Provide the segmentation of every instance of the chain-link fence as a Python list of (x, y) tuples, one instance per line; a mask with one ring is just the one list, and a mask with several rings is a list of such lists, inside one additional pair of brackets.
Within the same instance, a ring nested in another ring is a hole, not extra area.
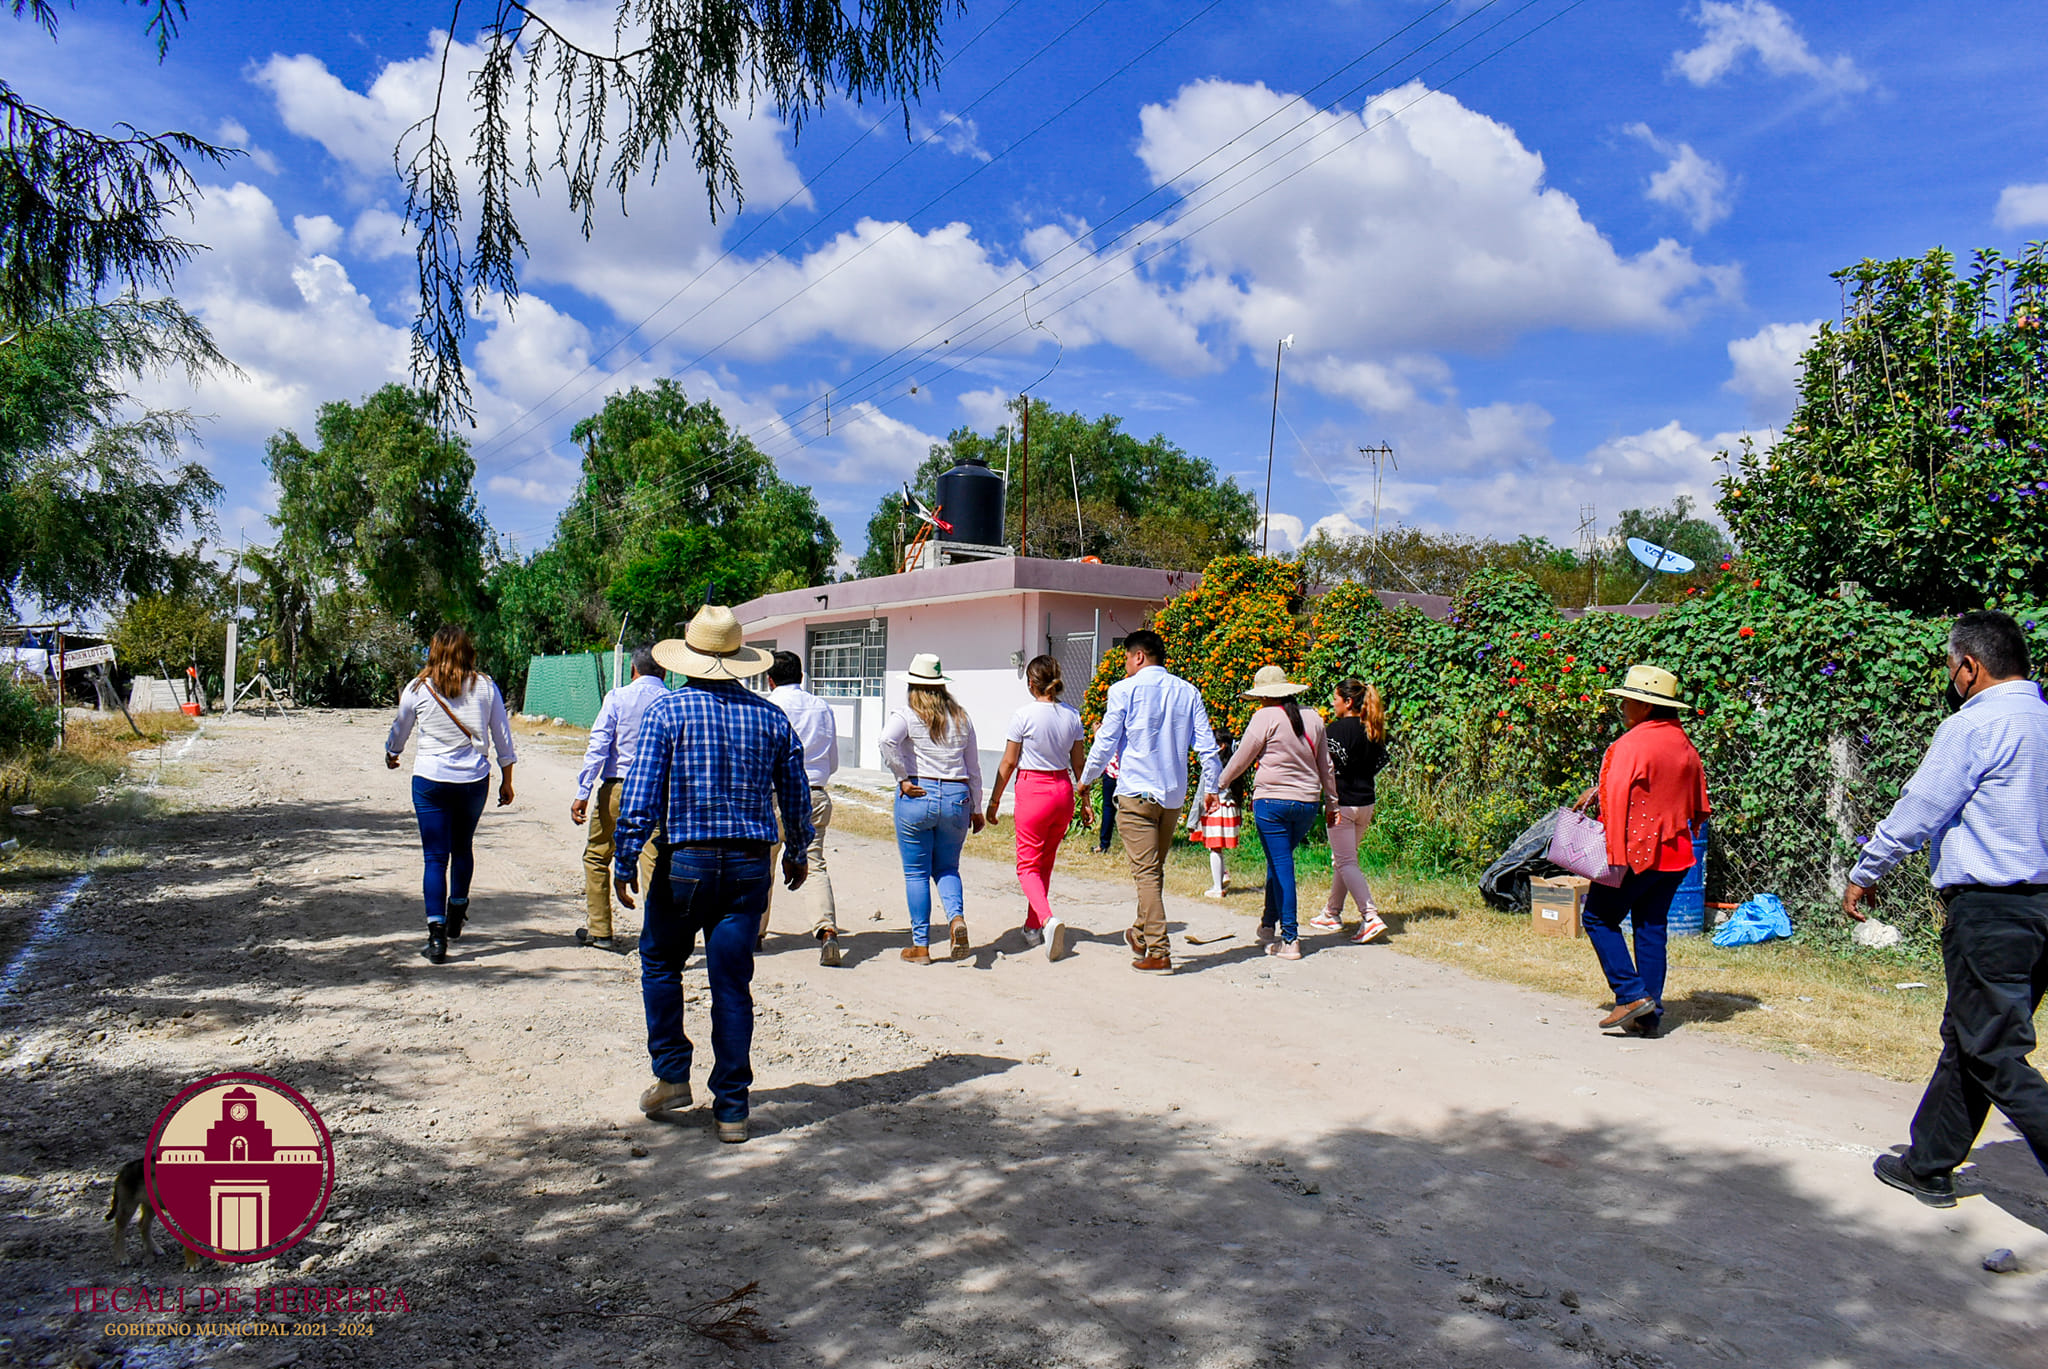
[[(1780, 897), (1804, 938), (1825, 941), (1848, 937), (1851, 926), (1839, 913), (1840, 897), (1865, 840), (1890, 808), (1911, 770), (1873, 741), (1872, 734), (1851, 723), (1830, 733), (1823, 742), (1789, 758), (1774, 748), (1768, 756), (1740, 732), (1716, 747), (1710, 743), (1704, 755), (1714, 809), (1707, 884), (1711, 900), (1733, 903), (1763, 892)], [(1882, 883), (1880, 916), (1916, 947), (1929, 947), (1938, 935), (1940, 910), (1930, 882), (1925, 853), (1909, 857)]]

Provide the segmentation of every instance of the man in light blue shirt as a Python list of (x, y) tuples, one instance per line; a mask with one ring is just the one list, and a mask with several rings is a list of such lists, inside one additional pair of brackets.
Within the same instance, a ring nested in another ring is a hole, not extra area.
[(1126, 678), (1110, 686), (1105, 713), (1078, 784), (1085, 788), (1114, 760), (1118, 765), (1116, 811), (1137, 892), (1138, 919), (1124, 936), (1134, 955), (1133, 968), (1144, 972), (1171, 973), (1172, 963), (1163, 897), (1163, 869), (1182, 810), (1189, 798), (1188, 756), (1197, 753), (1202, 768), (1198, 799), (1215, 791), (1220, 765), (1218, 747), (1200, 690), (1165, 669), (1166, 645), (1157, 633), (1143, 629), (1126, 638)]
[[(629, 773), (637, 751), (642, 723), (649, 706), (666, 694), (665, 673), (648, 648), (640, 648), (633, 653), (631, 682), (607, 694), (592, 728), (569, 814), (576, 825), (590, 825), (585, 848), (587, 924), (576, 932), (577, 943), (614, 951), (611, 898), (612, 876), (610, 868), (623, 779)], [(641, 888), (648, 887), (655, 846), (651, 840), (642, 850)]]
[(1942, 946), (1948, 993), (1941, 1030), (1944, 1048), (1911, 1127), (1911, 1143), (1903, 1156), (1883, 1155), (1874, 1164), (1877, 1178), (1935, 1208), (1956, 1205), (1952, 1170), (1967, 1158), (1993, 1104), (1999, 1106), (2048, 1170), (2048, 1082), (2027, 1060), (2035, 1044), (2033, 1021), (2048, 983), (2048, 704), (2032, 680), (2027, 641), (2018, 624), (2001, 612), (1964, 613), (1950, 631), (1947, 698), (1957, 712), (1941, 724), (1921, 764), (1867, 845), (1843, 896), (1843, 910), (1861, 922), (1874, 885), (1910, 851), (1929, 847), (1933, 882), (1946, 909)]

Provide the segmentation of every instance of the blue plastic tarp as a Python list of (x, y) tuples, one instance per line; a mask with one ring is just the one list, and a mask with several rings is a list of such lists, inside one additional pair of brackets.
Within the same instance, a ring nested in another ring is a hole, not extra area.
[(1713, 936), (1715, 946), (1729, 947), (1753, 944), (1793, 936), (1790, 920), (1778, 895), (1765, 893), (1754, 896), (1738, 906)]

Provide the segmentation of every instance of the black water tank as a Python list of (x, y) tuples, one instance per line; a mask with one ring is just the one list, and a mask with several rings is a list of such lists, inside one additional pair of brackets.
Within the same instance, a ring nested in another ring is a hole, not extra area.
[(995, 546), (1004, 543), (1005, 481), (979, 457), (967, 457), (939, 476), (935, 487), (939, 519), (952, 525), (952, 532), (939, 531), (935, 535), (941, 540)]

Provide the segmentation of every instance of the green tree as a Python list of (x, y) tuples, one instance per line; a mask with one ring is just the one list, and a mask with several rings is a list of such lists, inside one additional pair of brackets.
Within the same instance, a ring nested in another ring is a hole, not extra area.
[(405, 625), (423, 642), (443, 621), (473, 619), (483, 605), (480, 592), (493, 543), (471, 487), (474, 467), (466, 442), (435, 427), (431, 397), (393, 383), (353, 405), (343, 400), (322, 405), (316, 418), (317, 447), (307, 447), (294, 432), (281, 431), (268, 442), (264, 461), (280, 489), (278, 513), (273, 516), (281, 548), (336, 586), (360, 587), (368, 601)]
[[(1142, 440), (1123, 430), (1121, 419), (1110, 414), (1091, 420), (1078, 413), (1052, 410), (1043, 400), (1033, 400), (1029, 419), (1029, 554), (1064, 559), (1090, 555), (1118, 564), (1195, 570), (1219, 557), (1248, 553), (1259, 520), (1254, 496), (1160, 435)], [(962, 427), (934, 446), (909, 483), (926, 503), (935, 503), (937, 477), (960, 460), (977, 456), (1010, 475), (1004, 536), (1009, 545), (1021, 548), (1025, 510), (1025, 460), (1008, 425), (987, 436)], [(862, 576), (886, 575), (897, 569), (902, 506), (900, 493), (883, 497), (868, 525), (866, 548), (857, 568)]]
[(1720, 510), (1744, 548), (1790, 585), (1818, 595), (1852, 580), (1883, 602), (1922, 612), (1952, 612), (2015, 599), (2048, 597), (2048, 489), (2042, 464), (2048, 448), (2048, 246), (2036, 243), (2015, 259), (1980, 251), (1967, 275), (1956, 274), (1950, 254), (1937, 250), (1917, 259), (1868, 261), (1834, 274), (1845, 290), (1846, 310), (1840, 324), (1825, 324), (1803, 357), (1799, 405), (1782, 438), (1761, 453), (1748, 442), (1721, 482)]
[(226, 619), (209, 597), (189, 593), (151, 594), (129, 601), (110, 622), (108, 637), (124, 667), (141, 674), (155, 674), (159, 663), (177, 675), (190, 663), (197, 662), (208, 676), (219, 672), (225, 651)]
[(209, 532), (220, 487), (203, 466), (174, 460), (191, 424), (183, 411), (132, 409), (126, 395), (134, 379), (178, 369), (192, 376), (225, 363), (195, 320), (173, 302), (124, 296), (103, 304), (85, 303), (16, 327), (0, 344), (0, 611), (10, 610), (17, 595), (32, 594), (47, 610), (79, 610), (182, 585), (192, 564), (176, 550), (187, 529)]
[(838, 549), (837, 537), (809, 489), (782, 481), (771, 462), (709, 402), (692, 401), (681, 387), (665, 379), (608, 397), (602, 410), (576, 425), (571, 436), (584, 450), (583, 477), (545, 552), (499, 571), (493, 583), (498, 609), (497, 636), (509, 669), (520, 668), (531, 654), (611, 645), (623, 614), (630, 617), (632, 635), (674, 635), (707, 596), (732, 604), (769, 592), (825, 582)]
[[(196, 248), (165, 231), (164, 220), (188, 210), (197, 188), (184, 159), (219, 164), (242, 153), (211, 145), (188, 133), (145, 134), (125, 125), (111, 137), (81, 128), (23, 100), (11, 86), (0, 80), (0, 118), (5, 124), (6, 150), (0, 157), (0, 312), (14, 328), (96, 300), (104, 289), (119, 282), (132, 294), (166, 279)], [(160, 62), (186, 11), (182, 0), (153, 0), (148, 30), (156, 36)], [(15, 16), (31, 18), (55, 38), (59, 22), (53, 0), (14, 0)]]

